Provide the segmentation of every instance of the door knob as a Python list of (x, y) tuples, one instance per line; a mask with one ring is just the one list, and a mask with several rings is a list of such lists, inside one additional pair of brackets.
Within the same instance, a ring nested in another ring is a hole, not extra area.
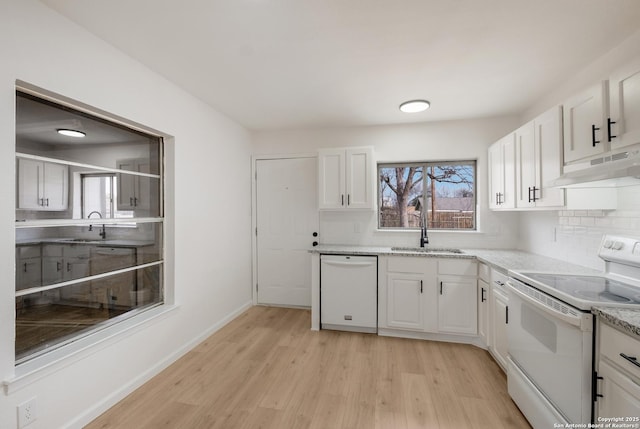
[(313, 234), (313, 237), (317, 237), (318, 235), (318, 233), (317, 232), (313, 232), (312, 236)]
[(315, 241), (312, 243), (314, 247), (318, 245), (319, 243), (316, 241)]

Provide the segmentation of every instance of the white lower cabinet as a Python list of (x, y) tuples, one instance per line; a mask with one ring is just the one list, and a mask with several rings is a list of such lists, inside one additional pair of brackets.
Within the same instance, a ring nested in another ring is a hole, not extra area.
[(438, 277), (439, 283), (438, 312), (438, 331), (443, 333), (464, 334), (474, 335), (477, 334), (477, 281), (475, 277), (455, 276), (447, 275)]
[(477, 335), (477, 307), (476, 262), (472, 260), (461, 260), (441, 258), (394, 256), (380, 257), (379, 271), (380, 279), (378, 321), (379, 328), (430, 333)]
[(492, 269), (489, 309), (490, 313), (489, 320), (489, 339), (488, 348), (494, 358), (505, 371), (507, 367), (508, 337), (507, 336), (508, 312), (508, 297), (506, 291), (506, 284), (507, 276)]
[(625, 423), (635, 424), (640, 423), (637, 419), (640, 414), (640, 367), (637, 362), (640, 357), (640, 340), (636, 337), (632, 337), (599, 321), (597, 333), (598, 338), (597, 371), (596, 421), (601, 418), (609, 418), (614, 417), (631, 420), (624, 420)]
[(484, 279), (478, 278), (477, 290), (478, 312), (478, 335), (485, 346), (488, 345), (489, 339), (488, 333), (489, 321), (489, 291), (490, 293), (489, 284)]
[(436, 260), (432, 258), (392, 256), (382, 258), (381, 269), (385, 277), (379, 282), (382, 286), (379, 301), (379, 327), (420, 331), (436, 331), (438, 326), (437, 313), (437, 290), (436, 286), (437, 266)]

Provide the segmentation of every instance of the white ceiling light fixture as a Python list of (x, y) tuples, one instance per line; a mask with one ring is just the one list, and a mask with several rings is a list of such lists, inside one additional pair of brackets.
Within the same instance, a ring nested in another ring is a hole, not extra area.
[(399, 107), (402, 112), (409, 113), (416, 113), (421, 112), (427, 110), (430, 106), (429, 101), (425, 100), (410, 100), (402, 103)]
[(57, 129), (58, 133), (66, 136), (78, 138), (82, 138), (86, 136), (86, 133), (80, 131), (69, 129)]

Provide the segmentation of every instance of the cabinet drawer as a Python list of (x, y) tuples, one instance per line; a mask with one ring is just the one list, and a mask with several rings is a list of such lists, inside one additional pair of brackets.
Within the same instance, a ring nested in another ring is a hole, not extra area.
[(415, 273), (420, 274), (430, 272), (435, 272), (435, 265), (436, 263), (434, 259), (423, 257), (412, 257), (398, 256), (396, 257), (389, 257), (388, 260), (387, 270), (390, 272), (409, 273)]
[(492, 268), (491, 273), (491, 286), (492, 288), (496, 288), (502, 291), (506, 294), (506, 284), (508, 280), (508, 276)]
[[(633, 358), (636, 358), (639, 366), (640, 364), (640, 341), (615, 329), (608, 325), (600, 323), (599, 341), (600, 349), (600, 355), (607, 358), (629, 373), (640, 379), (640, 367), (633, 363)], [(624, 354), (628, 359), (622, 356)]]
[(41, 256), (40, 251), (41, 248), (40, 245), (27, 245), (23, 246), (17, 246), (18, 257), (22, 259), (31, 258), (38, 258)]
[(482, 263), (478, 263), (478, 277), (488, 283), (490, 282), (490, 267), (486, 264)]
[(47, 244), (43, 246), (42, 251), (44, 257), (62, 257), (63, 255), (63, 245), (55, 245)]
[(438, 273), (448, 275), (471, 276), (477, 276), (477, 265), (476, 261), (469, 259), (456, 259), (452, 258), (450, 259), (439, 259), (438, 264)]

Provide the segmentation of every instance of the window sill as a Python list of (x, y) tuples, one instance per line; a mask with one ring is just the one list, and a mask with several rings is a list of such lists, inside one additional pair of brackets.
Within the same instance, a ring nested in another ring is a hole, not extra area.
[(2, 381), (6, 395), (12, 394), (38, 380), (80, 360), (142, 329), (147, 325), (168, 316), (180, 307), (166, 304), (145, 311), (140, 314), (96, 332), (55, 350), (16, 366), (13, 376)]
[[(428, 229), (427, 233), (430, 235), (434, 234), (435, 235), (447, 233), (448, 234), (452, 233), (457, 234), (484, 234), (484, 232), (479, 230), (451, 230), (437, 229), (439, 230), (432, 229)], [(420, 233), (420, 229), (382, 229), (376, 228), (375, 233), (411, 234), (414, 235)]]

